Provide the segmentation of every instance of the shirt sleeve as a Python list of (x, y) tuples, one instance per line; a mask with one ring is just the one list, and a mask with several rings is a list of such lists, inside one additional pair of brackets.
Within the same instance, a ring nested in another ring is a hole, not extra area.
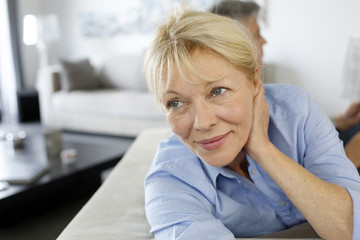
[(223, 224), (223, 223), (212, 214), (212, 207), (208, 200), (199, 192), (179, 179), (165, 172), (158, 171), (148, 176), (145, 181), (145, 193), (146, 203), (145, 208), (147, 218), (151, 226), (151, 231), (155, 236), (156, 239), (165, 240), (176, 239), (180, 240), (184, 239), (194, 239), (205, 240), (214, 239), (231, 240), (235, 239), (233, 234)]
[(359, 226), (360, 222), (360, 178), (357, 169), (353, 164), (346, 156), (344, 150), (342, 141), (339, 140), (338, 133), (335, 129), (334, 125), (323, 111), (308, 97), (309, 110), (308, 115), (304, 123), (304, 139), (306, 147), (303, 166), (315, 175), (324, 180), (341, 186), (347, 189), (353, 201), (354, 210), (353, 211), (353, 239), (360, 239), (360, 230)]

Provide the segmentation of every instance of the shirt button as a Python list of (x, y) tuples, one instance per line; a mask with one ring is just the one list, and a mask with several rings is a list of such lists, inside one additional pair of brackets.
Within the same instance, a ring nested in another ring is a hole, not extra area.
[(285, 206), (285, 201), (280, 201), (280, 204), (283, 206)]
[(252, 175), (255, 175), (256, 174), (256, 170), (254, 169), (251, 170)]

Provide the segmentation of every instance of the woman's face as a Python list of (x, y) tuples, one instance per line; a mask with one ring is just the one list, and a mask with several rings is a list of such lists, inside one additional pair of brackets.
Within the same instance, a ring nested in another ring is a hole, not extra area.
[(172, 130), (187, 146), (190, 150), (204, 161), (210, 165), (219, 167), (226, 166), (232, 163), (247, 141), (251, 129), (253, 112), (253, 100), (255, 93), (253, 85), (242, 72), (233, 67), (230, 63), (218, 57), (201, 50), (195, 50), (191, 56), (193, 62), (197, 70), (206, 76), (212, 78), (223, 77), (219, 80), (214, 82), (207, 82), (183, 68), (183, 72), (187, 78), (194, 83), (187, 82), (174, 66), (169, 84), (161, 99), (166, 111), (167, 119)]

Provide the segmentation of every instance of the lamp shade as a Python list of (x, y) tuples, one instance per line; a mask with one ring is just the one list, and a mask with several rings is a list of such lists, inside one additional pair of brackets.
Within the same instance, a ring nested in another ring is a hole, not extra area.
[(45, 43), (54, 42), (60, 38), (60, 30), (57, 15), (53, 14), (45, 14), (43, 15), (25, 15), (23, 23), (23, 40), (24, 44), (28, 45), (32, 45), (36, 44), (41, 41)]
[(32, 45), (36, 44), (38, 40), (37, 27), (37, 21), (35, 16), (33, 15), (27, 15), (24, 17), (23, 26), (23, 41), (25, 45)]
[(39, 67), (41, 68), (49, 65), (49, 61), (48, 50), (50, 43), (57, 41), (60, 37), (60, 30), (57, 15), (53, 14), (47, 14), (43, 15), (27, 15), (24, 17), (23, 28), (23, 41), (25, 45), (36, 45), (38, 50), (39, 58)]
[(344, 65), (343, 76), (343, 96), (347, 99), (352, 101), (356, 101), (360, 100), (360, 36), (352, 36), (349, 41)]

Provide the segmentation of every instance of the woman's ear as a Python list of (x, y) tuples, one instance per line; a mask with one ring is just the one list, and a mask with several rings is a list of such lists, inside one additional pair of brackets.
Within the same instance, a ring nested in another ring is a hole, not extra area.
[(253, 80), (253, 97), (254, 97), (259, 93), (261, 84), (260, 73), (260, 71), (257, 67), (256, 69), (255, 76)]

